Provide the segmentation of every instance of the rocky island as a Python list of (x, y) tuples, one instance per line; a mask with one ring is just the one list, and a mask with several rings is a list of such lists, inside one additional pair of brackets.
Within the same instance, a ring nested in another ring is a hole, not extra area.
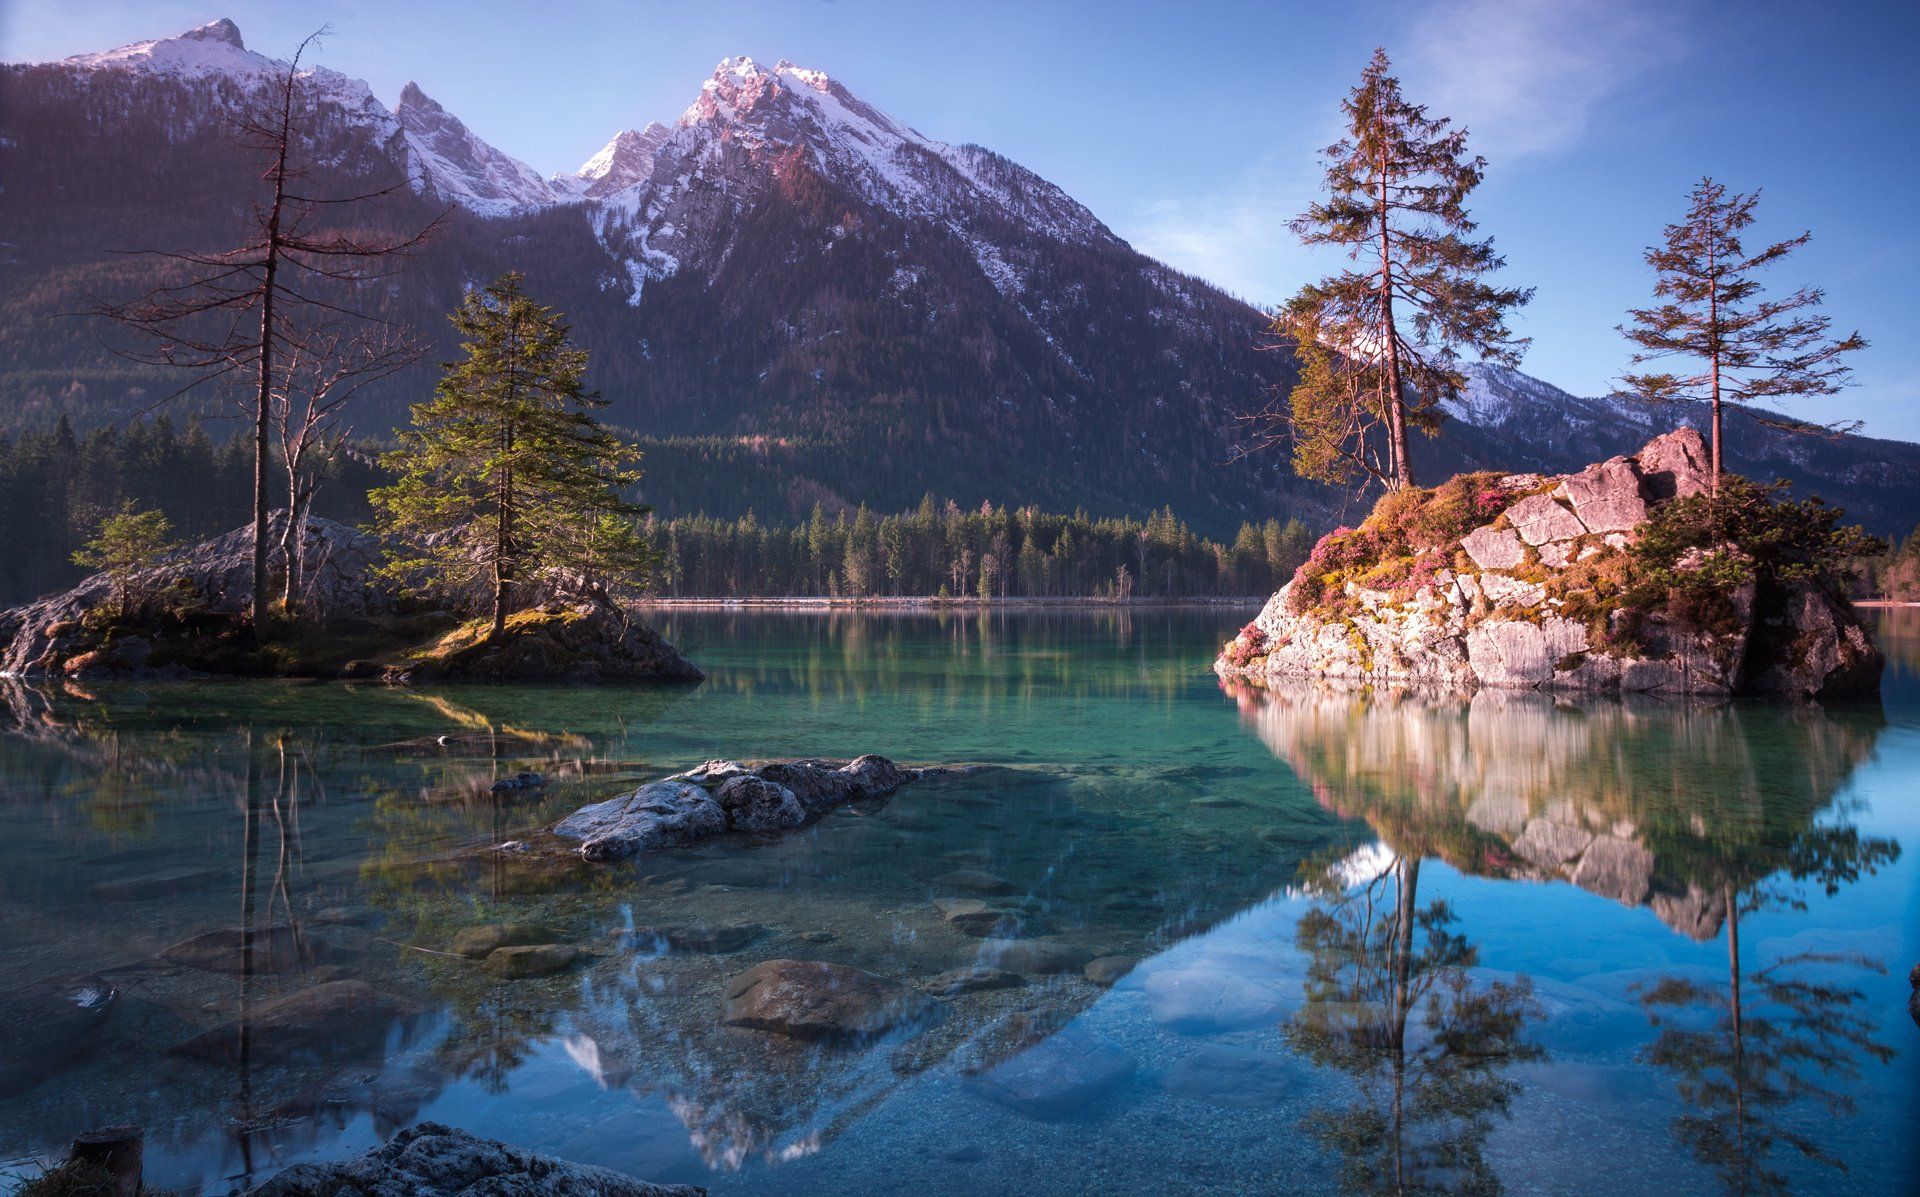
[[(704, 674), (634, 614), (596, 593), (549, 588), (508, 619), (503, 636), (488, 637), (485, 621), (465, 621), (447, 606), (413, 601), (375, 572), (383, 553), (379, 538), (329, 519), (307, 516), (301, 546), (301, 618), (260, 636), (250, 626), (252, 528), (243, 526), (212, 540), (174, 551), (125, 578), (97, 573), (70, 589), (0, 613), (0, 676), (69, 678), (76, 681), (134, 677), (265, 676), (369, 679), (398, 683), (434, 681), (700, 681)], [(286, 515), (277, 512), (270, 526), (271, 540), (280, 544)]]
[(1772, 489), (1727, 475), (1714, 495), (1705, 442), (1695, 430), (1684, 429), (1655, 438), (1634, 455), (1614, 457), (1566, 475), (1476, 473), (1459, 475), (1438, 487), (1389, 492), (1359, 527), (1336, 529), (1317, 544), (1308, 560), (1216, 659), (1216, 673), (1243, 681), (1314, 677), (1471, 691), (1480, 687), (1656, 694), (1762, 694), (1804, 699), (1877, 692), (1883, 658), (1840, 588), (1838, 570), (1855, 536), (1817, 499), (1787, 503)]

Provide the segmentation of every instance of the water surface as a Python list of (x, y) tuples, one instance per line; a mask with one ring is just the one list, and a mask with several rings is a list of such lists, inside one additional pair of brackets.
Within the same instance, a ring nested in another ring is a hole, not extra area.
[[(1920, 956), (1913, 845), (1920, 824), (1920, 620), (1892, 611), (1882, 632), (1895, 657), (1884, 702), (1828, 709), (1479, 697), (1470, 702), (1304, 688), (1273, 694), (1222, 687), (1205, 665), (1247, 613), (671, 614), (663, 628), (712, 674), (699, 689), (447, 688), (235, 683), (11, 691), (0, 741), (0, 1024), (15, 1058), (0, 1061), (0, 1155), (20, 1175), (83, 1127), (121, 1121), (146, 1126), (149, 1183), (222, 1194), (295, 1161), (363, 1151), (398, 1127), (429, 1118), (565, 1157), (728, 1194), (884, 1192), (1876, 1193), (1912, 1191), (1920, 1159), (1911, 1131), (1920, 1033), (1906, 1014), (1907, 971)], [(982, 762), (998, 768), (929, 783), (774, 842), (721, 843), (616, 867), (554, 866), (491, 850), (584, 803), (715, 756), (851, 755), (872, 750), (908, 762)], [(760, 960), (786, 956), (854, 964), (908, 985), (997, 952), (944, 923), (933, 901), (980, 894), (1046, 941), (1140, 962), (1109, 990), (1070, 973), (940, 1001), (932, 1014), (869, 1044), (797, 1044), (719, 1023), (726, 982)], [(500, 981), (446, 951), (461, 929), (503, 921), (547, 924), (590, 954), (583, 967), (553, 978)], [(365, 984), (382, 1004), (306, 1037), (274, 1024), (275, 1002), (345, 982)], [(17, 1027), (80, 976), (118, 995), (99, 1023), (52, 1020), (22, 1047)], [(252, 960), (201, 935), (254, 927)], [(541, 790), (493, 792), (491, 783), (527, 769), (550, 779)], [(714, 928), (747, 928), (744, 946), (694, 942)], [(1027, 1060), (1046, 1083), (1009, 1084)], [(246, 1024), (244, 1054), (216, 1047)]]

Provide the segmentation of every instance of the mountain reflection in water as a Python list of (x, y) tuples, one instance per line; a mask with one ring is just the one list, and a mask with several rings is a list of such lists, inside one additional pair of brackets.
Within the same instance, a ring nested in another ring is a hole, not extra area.
[[(714, 677), (698, 690), (459, 688), (429, 691), (257, 683), (1, 691), (0, 835), (0, 1162), (55, 1151), (81, 1126), (128, 1120), (146, 1127), (150, 1183), (220, 1194), (302, 1159), (348, 1156), (426, 1117), (536, 1150), (726, 1194), (1088, 1191), (1460, 1193), (1888, 1192), (1911, 1179), (1912, 1028), (1903, 1011), (1913, 873), (1896, 840), (1916, 833), (1920, 735), (1896, 687), (1886, 710), (1628, 705), (1489, 695), (1466, 701), (1323, 691), (1228, 693), (1197, 667), (1233, 620), (1210, 612), (799, 618), (716, 613), (668, 618)], [(722, 841), (610, 868), (496, 849), (578, 807), (710, 757), (871, 751), (910, 761), (986, 763), (772, 841)], [(968, 965), (1001, 966), (1021, 982), (940, 997), (876, 1038), (806, 1042), (722, 1024), (728, 983), (758, 962), (782, 957), (854, 965), (911, 990)], [(456, 950), (488, 926), (571, 945), (580, 958), (550, 975), (503, 981)], [(977, 899), (1042, 944), (1011, 949), (948, 924), (936, 900)], [(83, 982), (118, 993), (104, 1019), (67, 1000)], [(548, 779), (540, 788), (493, 788), (523, 770)], [(1095, 984), (1078, 965), (1109, 957)]]

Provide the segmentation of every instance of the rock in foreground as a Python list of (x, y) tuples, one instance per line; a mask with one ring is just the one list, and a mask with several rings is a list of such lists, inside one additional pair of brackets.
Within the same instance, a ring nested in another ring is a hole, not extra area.
[(929, 1008), (925, 999), (881, 977), (851, 966), (825, 962), (777, 959), (764, 962), (735, 977), (726, 990), (723, 1020), (727, 1025), (771, 1032), (799, 1039), (859, 1040), (874, 1037), (922, 1016)]
[(541, 1156), (428, 1121), (396, 1133), (386, 1144), (352, 1160), (339, 1163), (297, 1165), (249, 1191), (250, 1197), (595, 1197), (704, 1197), (704, 1187), (653, 1184), (604, 1169)]
[[(1757, 694), (1819, 698), (1878, 691), (1881, 657), (1839, 586), (1795, 548), (1793, 534), (1811, 542), (1829, 534), (1837, 512), (1773, 503), (1762, 489), (1728, 475), (1721, 489), (1719, 515), (1704, 519), (1711, 474), (1700, 434), (1686, 428), (1655, 438), (1633, 457), (1616, 457), (1564, 476), (1468, 474), (1433, 489), (1389, 493), (1361, 526), (1328, 534), (1293, 578), (1220, 654), (1215, 672), (1248, 681), (1312, 677), (1468, 691), (1481, 687), (1675, 694)], [(1756, 528), (1749, 539), (1689, 543), (1688, 532), (1707, 527)]]
[(580, 853), (585, 860), (602, 863), (626, 859), (643, 852), (682, 847), (729, 831), (759, 833), (784, 831), (810, 824), (836, 808), (855, 801), (884, 799), (920, 774), (871, 753), (849, 761), (813, 759), (773, 762), (752, 768), (733, 761), (711, 761), (682, 774), (638, 787), (630, 793), (582, 808), (556, 825), (553, 832), (562, 838), (581, 841)]

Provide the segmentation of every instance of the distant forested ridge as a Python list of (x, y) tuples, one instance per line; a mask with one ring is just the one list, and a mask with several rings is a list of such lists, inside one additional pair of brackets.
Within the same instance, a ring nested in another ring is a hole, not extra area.
[(1143, 520), (1056, 514), (986, 505), (972, 511), (928, 497), (913, 511), (877, 516), (865, 507), (830, 518), (817, 506), (807, 522), (790, 526), (760, 524), (752, 515), (735, 520), (694, 517), (651, 521), (648, 538), (658, 557), (651, 591), (666, 597), (823, 596), (851, 598), (897, 596), (1168, 598), (1266, 595), (1286, 581), (1306, 557), (1315, 537), (1299, 520), (1243, 524), (1230, 544), (1201, 538), (1168, 509)]
[[(1144, 520), (982, 505), (968, 508), (926, 496), (917, 508), (890, 515), (814, 505), (810, 519), (788, 524), (665, 513), (647, 522), (647, 537), (658, 558), (648, 590), (663, 596), (736, 597), (802, 595), (858, 597), (886, 595), (1164, 597), (1266, 594), (1285, 581), (1310, 549), (1315, 532), (1296, 519), (1243, 525), (1230, 543), (1203, 538), (1167, 508)], [(196, 418), (180, 424), (163, 417), (78, 431), (64, 418), (47, 429), (0, 436), (0, 605), (14, 604), (74, 584), (87, 572), (70, 560), (103, 516), (129, 501), (164, 511), (181, 542), (204, 540), (244, 524), (249, 512), (251, 449), (242, 429), (217, 437)], [(366, 490), (389, 480), (365, 448), (344, 455), (318, 493), (314, 513), (357, 525), (370, 518)], [(672, 476), (704, 476), (699, 445), (651, 445), (646, 462)], [(652, 475), (642, 485), (641, 499), (677, 489)]]

